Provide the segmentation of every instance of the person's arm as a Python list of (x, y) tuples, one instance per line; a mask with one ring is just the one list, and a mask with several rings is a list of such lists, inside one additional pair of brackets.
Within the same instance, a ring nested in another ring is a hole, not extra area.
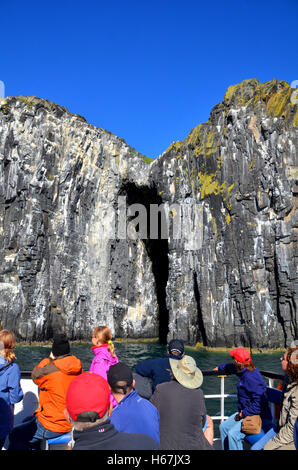
[(203, 391), (200, 388), (199, 391), (200, 397), (198, 402), (201, 410), (202, 418), (202, 428), (204, 436), (207, 440), (212, 447), (213, 445), (214, 432), (213, 427), (213, 421), (211, 417), (207, 415), (207, 413), (205, 399)]
[(12, 405), (17, 403), (21, 401), (23, 398), (23, 392), (20, 383), (21, 376), (19, 368), (17, 364), (13, 364), (9, 371), (8, 378), (9, 398)]
[(144, 377), (148, 377), (152, 378), (153, 376), (153, 367), (152, 369), (153, 361), (155, 360), (150, 359), (146, 359), (148, 360), (140, 361), (137, 365), (136, 363), (135, 369), (134, 367), (135, 372)]
[(214, 434), (214, 430), (213, 421), (211, 417), (207, 415), (206, 418), (208, 421), (207, 425), (203, 433), (205, 437), (210, 444), (211, 445), (213, 445)]
[(226, 374), (234, 374), (236, 373), (236, 369), (233, 363), (222, 363), (218, 365), (214, 370), (216, 370), (219, 372)]

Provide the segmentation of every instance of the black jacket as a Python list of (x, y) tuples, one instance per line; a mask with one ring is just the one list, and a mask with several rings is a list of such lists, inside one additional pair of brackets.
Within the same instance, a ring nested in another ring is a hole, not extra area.
[(136, 434), (120, 432), (116, 430), (109, 419), (102, 424), (93, 426), (82, 431), (74, 430), (73, 437), (75, 442), (73, 450), (158, 450), (159, 447), (153, 438), (145, 434)]

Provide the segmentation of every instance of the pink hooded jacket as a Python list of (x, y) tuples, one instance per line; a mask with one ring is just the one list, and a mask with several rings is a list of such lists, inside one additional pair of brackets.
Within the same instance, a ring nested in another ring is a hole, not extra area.
[[(113, 358), (107, 348), (107, 344), (99, 346), (94, 346), (90, 349), (92, 349), (95, 356), (91, 364), (89, 371), (97, 374), (101, 376), (107, 381), (107, 372), (111, 366), (120, 362), (116, 354)], [(117, 403), (112, 394), (111, 395), (111, 402), (114, 408), (119, 403)]]

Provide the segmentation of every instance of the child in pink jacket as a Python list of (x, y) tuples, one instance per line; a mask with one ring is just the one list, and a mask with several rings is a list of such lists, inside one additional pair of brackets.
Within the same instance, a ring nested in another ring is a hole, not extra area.
[[(108, 327), (104, 326), (99, 326), (94, 329), (92, 336), (92, 349), (95, 356), (91, 364), (89, 371), (97, 374), (101, 376), (107, 381), (107, 372), (111, 366), (119, 362), (119, 360), (115, 352), (115, 349), (112, 340), (112, 335), (111, 331)], [(114, 407), (118, 404), (111, 393), (111, 402)]]

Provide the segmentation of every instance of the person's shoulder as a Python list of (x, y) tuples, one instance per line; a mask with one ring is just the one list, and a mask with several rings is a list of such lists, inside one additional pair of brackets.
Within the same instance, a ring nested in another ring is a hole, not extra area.
[(256, 367), (254, 370), (250, 371), (246, 370), (245, 378), (248, 384), (249, 383), (253, 385), (251, 386), (255, 386), (257, 384), (264, 386), (266, 386), (265, 380), (260, 372)]
[(11, 363), (11, 369), (14, 369), (16, 371), (20, 371), (19, 365), (14, 361)]
[(10, 375), (20, 375), (20, 369), (18, 365), (15, 361), (14, 361), (7, 365), (7, 373)]
[(155, 406), (151, 403), (149, 399), (142, 397), (137, 393), (135, 397), (135, 401), (143, 407), (146, 408), (146, 407), (150, 410), (154, 411), (157, 410)]
[(94, 356), (93, 360), (101, 359), (104, 355), (105, 351), (104, 352), (104, 348), (97, 348), (93, 350), (94, 354)]
[(156, 391), (160, 391), (158, 392), (166, 390), (171, 387), (173, 386), (171, 384), (175, 382), (173, 381), (170, 382), (163, 382), (156, 385), (155, 390)]
[(286, 392), (290, 393), (291, 395), (296, 396), (298, 397), (298, 383), (296, 382), (290, 382), (287, 387)]
[(263, 377), (261, 373), (258, 369), (258, 368), (253, 369), (255, 370), (249, 371), (250, 372), (249, 376), (254, 377), (259, 377), (263, 379)]
[(203, 398), (204, 394), (203, 390), (199, 387), (194, 389), (197, 395), (202, 396)]
[(18, 369), (19, 367), (17, 363), (16, 363), (14, 359), (12, 362), (7, 361), (5, 367), (7, 369)]
[(157, 450), (160, 448), (159, 447), (154, 439), (150, 436), (146, 434), (142, 433), (131, 433), (119, 432), (118, 435), (118, 439), (122, 440), (124, 442), (128, 449), (133, 450)]
[(51, 361), (50, 360), (47, 356), (46, 358), (42, 359), (38, 365), (34, 367), (36, 368), (39, 367), (37, 368), (41, 368), (49, 364), (50, 364)]
[(154, 393), (157, 394), (162, 395), (166, 395), (169, 393), (175, 393), (175, 391), (181, 387), (183, 387), (178, 382), (174, 380), (170, 380), (170, 381), (163, 382), (156, 385)]

